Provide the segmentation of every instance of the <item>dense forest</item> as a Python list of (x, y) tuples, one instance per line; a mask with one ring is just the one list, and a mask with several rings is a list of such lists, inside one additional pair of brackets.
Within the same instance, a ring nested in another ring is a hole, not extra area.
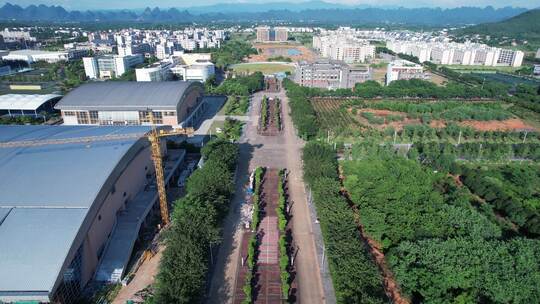
[(354, 217), (348, 206), (347, 202), (340, 192), (341, 187), (338, 178), (338, 166), (334, 151), (329, 146), (318, 143), (310, 142), (303, 149), (304, 177), (311, 190), (319, 219), (326, 249), (335, 292), (338, 303), (389, 303), (382, 286), (382, 278), (364, 243), (360, 240), (360, 234), (356, 226)]
[[(405, 81), (385, 87), (371, 82), (360, 84), (353, 90), (326, 91), (301, 87), (289, 82), (285, 83), (294, 123), (299, 135), (309, 140), (304, 151), (304, 178), (311, 188), (326, 242), (332, 243), (332, 231), (354, 220), (337, 220), (334, 214), (327, 214), (328, 210), (340, 209), (342, 219), (353, 218), (356, 210), (365, 234), (380, 248), (399, 285), (402, 295), (414, 303), (528, 303), (540, 298), (540, 187), (540, 171), (537, 163), (540, 159), (540, 133), (530, 129), (510, 131), (483, 131), (464, 125), (463, 120), (487, 121), (504, 120), (526, 113), (529, 118), (538, 116), (540, 102), (537, 88), (521, 85), (512, 88), (495, 84), (482, 87), (476, 83), (464, 95), (450, 93), (463, 85), (449, 84), (441, 88), (420, 81)], [(356, 290), (340, 281), (345, 276), (339, 269), (354, 269), (346, 262), (333, 265), (333, 280), (337, 290)], [(357, 115), (375, 126), (385, 123), (413, 119), (418, 122), (397, 129), (359, 125), (353, 115)], [(351, 208), (340, 192), (340, 183), (335, 169), (339, 164), (341, 168), (343, 185), (355, 209)], [(341, 137), (331, 137), (338, 132), (349, 135), (346, 139), (350, 144), (344, 144)], [(444, 121), (443, 125), (436, 127), (430, 123), (435, 120)], [(348, 251), (342, 251), (341, 260), (348, 261)], [(393, 111), (382, 117), (375, 111)], [(496, 99), (470, 101), (470, 97)], [(336, 98), (316, 99), (320, 96), (331, 96)], [(353, 247), (354, 237), (346, 239)], [(434, 102), (426, 98), (445, 98)], [(333, 143), (333, 149), (321, 141)], [(351, 299), (339, 298), (344, 304)], [(336, 258), (329, 252), (330, 261)], [(379, 98), (368, 101), (361, 98)], [(362, 280), (358, 286), (366, 286)]]
[(250, 43), (240, 39), (231, 39), (223, 43), (220, 48), (215, 49), (199, 50), (202, 51), (211, 51), (212, 60), (218, 68), (223, 69), (229, 65), (242, 62), (246, 57), (253, 54), (257, 54), (257, 50), (252, 47)]
[[(343, 162), (346, 179), (344, 183), (353, 201), (361, 211), (361, 220), (368, 234), (380, 243), (404, 292), (413, 302), (432, 303), (479, 302), (502, 303), (526, 303), (540, 296), (538, 284), (540, 277), (540, 241), (523, 238), (524, 234), (516, 232), (512, 235), (507, 232), (508, 228), (499, 223), (495, 212), (499, 210), (495, 201), (492, 209), (487, 206), (474, 205), (476, 199), (467, 188), (460, 187), (444, 173), (434, 173), (415, 161), (388, 154), (358, 161)], [(538, 183), (538, 170), (532, 168), (524, 171), (513, 167), (507, 172), (512, 172), (516, 181), (531, 180), (520, 189), (529, 189), (528, 195), (520, 202), (529, 207), (536, 203), (537, 193), (530, 193)], [(528, 209), (519, 213), (524, 223), (531, 222), (537, 223), (534, 210)], [(471, 181), (479, 187), (484, 187), (477, 177), (471, 177)], [(487, 191), (490, 195), (505, 198), (492, 191)], [(504, 206), (519, 206), (513, 202)], [(506, 171), (496, 171), (502, 174)]]
[(467, 27), (456, 32), (457, 35), (474, 35), (478, 34), (483, 35), (488, 35), (492, 37), (510, 37), (518, 39), (524, 39), (533, 42), (540, 43), (540, 27), (538, 23), (540, 19), (540, 9), (535, 9), (523, 13), (519, 15), (500, 22), (480, 24), (475, 26)]
[(206, 85), (206, 92), (209, 94), (214, 94), (232, 96), (239, 97), (241, 96), (246, 97), (255, 92), (263, 89), (264, 85), (264, 75), (260, 72), (256, 72), (247, 76), (237, 76), (234, 78), (228, 78), (222, 82), (219, 86), (214, 86), (208, 83)]

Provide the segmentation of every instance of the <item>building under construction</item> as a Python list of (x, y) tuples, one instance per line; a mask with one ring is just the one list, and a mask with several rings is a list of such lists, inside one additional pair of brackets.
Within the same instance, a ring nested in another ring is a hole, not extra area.
[[(0, 302), (32, 301), (50, 303), (72, 303), (89, 282), (119, 282), (124, 275), (136, 242), (141, 239), (144, 229), (157, 225), (160, 211), (154, 166), (150, 140), (153, 130), (146, 126), (0, 126), (0, 262)], [(163, 162), (163, 181), (166, 186), (175, 183), (185, 157), (185, 150), (168, 150), (162, 140), (159, 147)]]

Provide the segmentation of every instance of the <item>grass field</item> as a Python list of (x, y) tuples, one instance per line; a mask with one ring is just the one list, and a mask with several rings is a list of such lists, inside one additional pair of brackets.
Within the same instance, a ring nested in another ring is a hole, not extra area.
[(259, 71), (265, 74), (272, 74), (280, 72), (294, 72), (294, 67), (289, 65), (274, 63), (246, 63), (244, 64), (237, 64), (232, 67), (234, 71), (238, 73), (251, 73)]

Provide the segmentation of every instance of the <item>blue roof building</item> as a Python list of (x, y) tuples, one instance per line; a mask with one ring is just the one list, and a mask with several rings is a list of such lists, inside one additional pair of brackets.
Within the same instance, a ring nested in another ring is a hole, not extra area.
[[(111, 272), (116, 272), (119, 276), (110, 281), (118, 280), (123, 273), (140, 229), (146, 217), (156, 205), (157, 195), (154, 190), (145, 189), (153, 180), (153, 170), (148, 141), (144, 136), (151, 128), (142, 126), (0, 126), (0, 143), (17, 141), (63, 139), (93, 136), (132, 134), (131, 138), (79, 143), (41, 145), (28, 147), (0, 148), (0, 244), (0, 302), (28, 301), (70, 303), (91, 279), (95, 279), (99, 269), (102, 277), (111, 278)], [(124, 245), (120, 250), (111, 243), (114, 237), (122, 239)], [(123, 220), (135, 220), (131, 226), (124, 226)], [(116, 227), (127, 227), (126, 231), (117, 233)], [(175, 159), (172, 167), (175, 171), (180, 159)], [(108, 256), (112, 256), (116, 261), (103, 261)]]

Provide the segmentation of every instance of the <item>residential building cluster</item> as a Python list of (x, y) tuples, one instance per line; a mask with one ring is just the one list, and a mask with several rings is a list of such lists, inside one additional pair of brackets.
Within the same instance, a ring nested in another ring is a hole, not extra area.
[(375, 57), (375, 46), (370, 44), (368, 40), (361, 39), (342, 31), (338, 31), (325, 35), (318, 35), (313, 37), (313, 48), (319, 51), (322, 57), (337, 60), (341, 60), (349, 63), (366, 62)]
[(266, 26), (256, 27), (256, 42), (286, 42), (288, 39), (288, 28), (284, 27), (274, 27), (274, 28)]
[(492, 47), (483, 44), (473, 43), (437, 42), (429, 42), (407, 41), (394, 40), (387, 42), (387, 48), (396, 53), (402, 53), (418, 57), (420, 62), (428, 61), (433, 63), (445, 65), (471, 65), (494, 66), (505, 66), (518, 67), (522, 65), (524, 54), (522, 51)]
[(196, 49), (215, 48), (219, 48), (228, 35), (228, 31), (221, 29), (212, 30), (205, 28), (186, 28), (182, 30), (154, 30), (132, 29), (126, 29), (114, 32), (112, 31), (107, 31), (83, 33), (83, 36), (87, 36), (90, 43), (98, 45), (108, 44), (116, 46), (118, 54), (123, 55), (142, 54), (148, 56), (154, 55), (161, 59), (166, 57), (176, 51), (185, 50), (192, 51)]
[(91, 58), (84, 58), (84, 65), (86, 74), (90, 79), (115, 78), (143, 63), (145, 58), (155, 57), (161, 61), (136, 70), (137, 81), (160, 81), (171, 80), (175, 74), (179, 79), (205, 81), (215, 73), (215, 67), (210, 61), (210, 54), (188, 54), (183, 51), (191, 51), (202, 48), (215, 48), (220, 47), (222, 42), (228, 35), (228, 30), (209, 30), (205, 28), (188, 28), (183, 30), (175, 31), (141, 30), (132, 29), (115, 32), (110, 31), (106, 32), (87, 33), (89, 41), (86, 45), (78, 47), (108, 47), (113, 46), (117, 55), (102, 55)]
[(341, 61), (323, 59), (311, 63), (305, 62), (300, 62), (297, 67), (295, 75), (295, 81), (302, 86), (330, 89), (347, 88), (353, 88), (356, 83), (361, 83), (371, 79), (371, 72), (369, 67), (353, 67)]
[(4, 30), (0, 32), (0, 34), (5, 42), (9, 42), (30, 41), (36, 41), (36, 37), (31, 36), (30, 32), (29, 31), (21, 30), (15, 30), (7, 28), (4, 29)]

